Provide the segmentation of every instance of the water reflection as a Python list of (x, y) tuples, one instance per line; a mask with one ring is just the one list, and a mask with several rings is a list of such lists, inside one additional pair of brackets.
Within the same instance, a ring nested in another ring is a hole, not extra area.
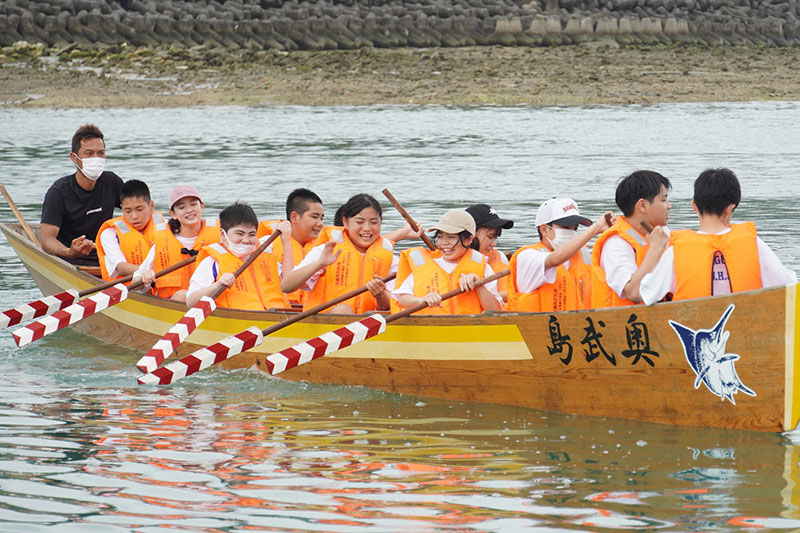
[[(502, 530), (536, 528), (686, 529), (695, 527), (723, 530), (738, 517), (781, 518), (784, 450), (789, 449), (778, 436), (731, 431), (682, 429), (607, 420), (591, 420), (508, 407), (429, 402), (353, 388), (306, 386), (299, 392), (293, 384), (275, 383), (272, 390), (254, 393), (266, 383), (254, 372), (227, 373), (206, 386), (184, 388), (154, 395), (137, 389), (83, 391), (69, 387), (29, 397), (13, 397), (10, 389), (0, 392), (4, 408), (0, 413), (0, 523), (91, 524), (129, 528), (168, 526), (204, 531), (221, 531), (243, 527), (337, 531), (382, 531), (402, 529)], [(681, 440), (683, 452), (676, 452), (675, 442)], [(764, 478), (777, 481), (764, 487)]]

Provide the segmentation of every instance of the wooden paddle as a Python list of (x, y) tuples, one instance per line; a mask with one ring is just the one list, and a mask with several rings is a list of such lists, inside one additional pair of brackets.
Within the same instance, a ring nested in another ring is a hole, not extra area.
[(0, 313), (0, 330), (31, 319), (50, 314), (73, 304), (82, 297), (102, 291), (121, 283), (129, 283), (133, 278), (133, 274), (124, 277), (106, 282), (83, 290), (79, 292), (72, 289), (38, 299)]
[[(151, 372), (163, 363), (177, 348), (216, 308), (216, 300), (228, 287), (220, 286), (209, 296), (204, 296), (174, 325), (153, 346), (137, 363), (137, 367), (143, 372)], [(233, 274), (234, 279), (238, 278), (266, 249), (281, 234), (280, 230), (276, 230), (253, 252)]]
[[(384, 332), (388, 323), (408, 316), (427, 307), (426, 301), (420, 303), (386, 317), (376, 314), (310, 340), (267, 356), (265, 361), (270, 373), (274, 375), (360, 342)], [(509, 268), (481, 279), (475, 283), (475, 288), (510, 274)], [(467, 291), (458, 288), (441, 295), (442, 302)]]
[(37, 246), (41, 248), (41, 245), (32, 229), (26, 221), (3, 184), (0, 184), (0, 192), (4, 197), (12, 211), (30, 240)]
[[(138, 379), (138, 384), (168, 384), (225, 360), (262, 343), (263, 337), (344, 301), (359, 295), (368, 290), (365, 284), (361, 287), (299, 314), (288, 318), (264, 330), (252, 327), (235, 335), (226, 338), (219, 342), (188, 355), (179, 360), (164, 367), (153, 370)], [(419, 227), (416, 223), (386, 188), (384, 193), (416, 232)], [(424, 233), (421, 237), (432, 251), (436, 248)], [(381, 279), (385, 283), (395, 278), (397, 274), (391, 274)]]
[[(145, 284), (141, 279), (128, 286), (124, 285), (123, 280), (115, 280), (112, 286), (104, 290), (45, 317), (26, 326), (16, 329), (12, 334), (18, 347), (21, 347), (110, 307), (127, 299), (129, 290), (138, 289)], [(156, 273), (156, 278), (182, 268), (196, 260), (196, 256), (191, 256)]]
[[(177, 361), (156, 369), (138, 379), (138, 384), (169, 384), (211, 366), (221, 362), (262, 343), (264, 337), (297, 322), (359, 295), (368, 290), (366, 285), (305, 311), (289, 317), (267, 328), (260, 330), (254, 326), (186, 356)], [(396, 272), (382, 278), (383, 283), (391, 281), (396, 277)]]
[[(408, 223), (414, 231), (419, 231), (419, 225), (411, 217), (403, 207), (389, 191), (386, 187), (382, 192), (393, 206), (394, 206), (401, 215)], [(423, 233), (420, 237), (429, 249), (434, 250), (437, 248), (427, 235)]]

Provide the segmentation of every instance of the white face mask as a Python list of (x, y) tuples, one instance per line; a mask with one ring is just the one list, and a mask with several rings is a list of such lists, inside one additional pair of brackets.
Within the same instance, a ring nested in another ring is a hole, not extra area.
[(105, 158), (95, 157), (82, 159), (78, 158), (82, 163), (82, 168), (78, 168), (86, 178), (92, 181), (96, 181), (104, 171)]
[(577, 231), (576, 230), (561, 228), (551, 228), (555, 231), (555, 236), (551, 240), (551, 244), (553, 247), (555, 249), (566, 243), (577, 235)]
[(235, 255), (240, 258), (248, 256), (256, 250), (258, 244), (257, 241), (250, 244), (236, 243), (232, 243), (230, 239), (227, 235), (224, 230), (222, 232), (227, 240), (226, 247), (229, 251)]

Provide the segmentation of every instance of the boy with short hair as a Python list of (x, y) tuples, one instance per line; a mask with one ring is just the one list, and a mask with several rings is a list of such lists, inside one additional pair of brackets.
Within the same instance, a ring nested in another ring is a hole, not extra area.
[[(593, 246), (592, 257), (593, 282), (592, 289), (592, 308), (625, 306), (640, 303), (639, 286), (644, 275), (652, 270), (666, 245), (668, 234), (665, 230), (671, 205), (668, 200), (668, 192), (671, 188), (671, 182), (658, 172), (639, 170), (621, 179), (617, 186), (615, 197), (616, 203), (624, 215), (617, 218), (616, 223), (599, 237)], [(654, 230), (650, 232), (644, 227), (648, 225)]]
[[(248, 205), (237, 202), (223, 209), (219, 216), (220, 228), (220, 242), (203, 247), (197, 257), (197, 267), (191, 278), (186, 296), (187, 307), (191, 308), (204, 296), (209, 296), (222, 286), (227, 289), (215, 300), (220, 307), (254, 310), (264, 310), (284, 306), (284, 296), (279, 287), (281, 274), (280, 268), (269, 247), (237, 279), (233, 274), (256, 249), (260, 245), (257, 235), (258, 219), (252, 208)], [(277, 229), (281, 230), (281, 241), (288, 248), (291, 235), (288, 223), (282, 222)]]
[(757, 235), (755, 225), (751, 222), (731, 224), (732, 215), (741, 198), (740, 184), (735, 174), (729, 168), (707, 169), (695, 180), (692, 206), (699, 218), (699, 230), (672, 231), (669, 240), (670, 246), (665, 250), (654, 270), (643, 278), (640, 288), (642, 300), (645, 304), (655, 303), (670, 293), (673, 300), (683, 300), (796, 283), (796, 274), (785, 268), (775, 254)]
[[(294, 266), (300, 263), (311, 248), (328, 240), (329, 231), (323, 226), (324, 211), (322, 201), (318, 195), (306, 188), (299, 188), (292, 191), (286, 199), (286, 220), (291, 224), (291, 233), (290, 246), (284, 247), (282, 240), (273, 243), (272, 252), (281, 266), (283, 272), (290, 272)], [(264, 221), (259, 224), (258, 233), (259, 237), (271, 234), (277, 221)], [(286, 295), (286, 304), (301, 304), (304, 296), (304, 291), (296, 290)], [(319, 237), (325, 229), (324, 237)]]
[(154, 212), (154, 204), (151, 198), (149, 188), (143, 181), (132, 179), (124, 183), (120, 192), (120, 199), (122, 215), (108, 220), (102, 224), (96, 236), (97, 251), (102, 278), (106, 280), (117, 279), (134, 273), (139, 267), (153, 244), (156, 224), (165, 223), (161, 212)]
[[(609, 227), (609, 219), (612, 225), (615, 217), (609, 212), (593, 223), (579, 212), (577, 204), (570, 198), (554, 198), (541, 205), (537, 212), (536, 221), (540, 242), (517, 250), (512, 257), (509, 266), (511, 273), (508, 288), (508, 311), (546, 312), (585, 309), (590, 307), (592, 287), (588, 251), (585, 247), (589, 240)], [(582, 233), (577, 232), (578, 225), (589, 226)]]

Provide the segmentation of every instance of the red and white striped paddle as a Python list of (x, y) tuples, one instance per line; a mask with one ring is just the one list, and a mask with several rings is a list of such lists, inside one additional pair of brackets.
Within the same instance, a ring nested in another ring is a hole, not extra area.
[[(179, 360), (156, 369), (138, 379), (138, 384), (170, 384), (182, 378), (221, 362), (262, 343), (264, 337), (317, 313), (359, 295), (368, 290), (366, 285), (300, 313), (289, 317), (263, 330), (252, 327), (184, 357)], [(393, 273), (381, 279), (384, 283), (389, 282), (397, 276)]]
[(50, 314), (73, 304), (84, 297), (110, 288), (120, 283), (129, 283), (134, 276), (129, 275), (124, 277), (97, 285), (83, 290), (79, 292), (73, 289), (45, 297), (2, 312), (0, 312), (0, 330), (31, 319)]
[[(145, 283), (139, 280), (126, 287), (122, 282), (126, 278), (114, 281), (112, 285), (104, 290), (85, 299), (70, 305), (26, 326), (16, 329), (12, 334), (18, 347), (22, 347), (79, 321), (127, 299), (129, 291), (142, 287)], [(156, 273), (156, 278), (181, 268), (195, 261), (197, 256), (192, 256), (166, 268)]]
[[(311, 361), (380, 334), (384, 332), (387, 324), (428, 307), (425, 301), (384, 318), (381, 314), (375, 314), (363, 319), (294, 346), (272, 354), (266, 357), (266, 364), (270, 374), (274, 375)], [(509, 270), (505, 269), (501, 271), (481, 279), (475, 283), (475, 287), (494, 281), (509, 274)], [(441, 295), (442, 302), (465, 292), (458, 288)]]
[[(361, 287), (301, 313), (290, 317), (259, 332), (260, 336), (254, 339), (255, 329), (251, 328), (223, 340), (213, 345), (195, 352), (175, 362), (152, 371), (138, 379), (138, 384), (168, 384), (225, 360), (262, 343), (263, 337), (333, 306), (359, 295), (367, 290), (366, 286)], [(384, 188), (383, 192), (413, 229), (418, 230), (419, 226), (388, 190)], [(423, 233), (420, 237), (431, 250), (435, 249), (434, 243)], [(395, 278), (397, 274), (391, 274), (381, 279), (385, 283)]]
[[(153, 346), (137, 363), (137, 367), (143, 372), (151, 372), (163, 363), (177, 348), (216, 308), (215, 299), (223, 293), (226, 287), (222, 285), (209, 296), (204, 296), (174, 325)], [(233, 274), (236, 279), (252, 264), (281, 233), (280, 230), (275, 230), (243, 263)]]

